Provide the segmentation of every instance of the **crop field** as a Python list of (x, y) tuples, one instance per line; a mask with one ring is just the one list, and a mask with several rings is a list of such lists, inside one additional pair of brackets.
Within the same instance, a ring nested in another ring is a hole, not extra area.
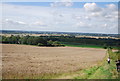
[(8, 44), (0, 44), (0, 48), (2, 45), (2, 75), (3, 79), (29, 79), (27, 78), (31, 79), (34, 78), (38, 79), (43, 78), (51, 78), (54, 76), (61, 74), (75, 72), (84, 69), (94, 66), (105, 57), (106, 53), (106, 50), (104, 49), (90, 48), (72, 47), (42, 47), (26, 45)]

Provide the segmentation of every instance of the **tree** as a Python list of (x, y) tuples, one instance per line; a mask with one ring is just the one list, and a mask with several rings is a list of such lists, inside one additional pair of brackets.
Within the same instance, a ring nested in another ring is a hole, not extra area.
[(106, 44), (104, 44), (103, 47), (105, 49), (107, 49), (108, 48)]
[(27, 40), (27, 44), (30, 45), (34, 45), (34, 40), (35, 42), (34, 37), (30, 36)]
[(48, 47), (49, 46), (53, 46), (53, 42), (54, 41), (50, 40), (48, 41), (47, 42)]
[(45, 46), (41, 43), (38, 43), (38, 46)]
[(20, 43), (23, 44), (27, 44), (27, 39), (29, 38), (25, 37), (21, 37), (23, 38), (19, 39)]

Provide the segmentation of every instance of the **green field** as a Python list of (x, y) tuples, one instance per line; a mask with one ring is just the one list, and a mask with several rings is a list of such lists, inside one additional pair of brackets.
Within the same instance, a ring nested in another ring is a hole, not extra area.
[(75, 45), (69, 44), (65, 44), (65, 46), (76, 47), (81, 47), (94, 48), (104, 48), (101, 46), (89, 45)]
[[(60, 43), (66, 45), (64, 46), (77, 47), (84, 47), (87, 48), (85, 47), (90, 48), (104, 48), (104, 46), (100, 45), (91, 45), (78, 43), (65, 42), (62, 42)], [(118, 47), (112, 46), (113, 49), (118, 49)]]
[(60, 42), (66, 46), (75, 47), (81, 47), (94, 48), (103, 48), (103, 46), (95, 45), (86, 45), (88, 44), (84, 45), (79, 43), (75, 43), (65, 42)]

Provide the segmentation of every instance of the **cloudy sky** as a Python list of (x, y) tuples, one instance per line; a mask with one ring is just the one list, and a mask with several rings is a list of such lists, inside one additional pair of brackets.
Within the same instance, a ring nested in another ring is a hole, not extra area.
[(74, 32), (93, 33), (118, 33), (118, 12), (117, 8), (118, 4), (117, 2), (95, 2), (97, 3), (91, 2), (73, 2), (70, 0), (66, 0), (68, 1), (56, 2), (5, 2), (0, 5), (1, 7), (2, 5), (2, 29), (5, 30), (17, 30), (36, 31), (51, 31)]

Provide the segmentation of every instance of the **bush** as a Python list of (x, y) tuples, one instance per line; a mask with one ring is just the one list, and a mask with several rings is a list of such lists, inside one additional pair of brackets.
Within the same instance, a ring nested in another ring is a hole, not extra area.
[(102, 47), (105, 49), (107, 49), (107, 47)]
[(41, 43), (38, 43), (38, 46), (45, 46)]

